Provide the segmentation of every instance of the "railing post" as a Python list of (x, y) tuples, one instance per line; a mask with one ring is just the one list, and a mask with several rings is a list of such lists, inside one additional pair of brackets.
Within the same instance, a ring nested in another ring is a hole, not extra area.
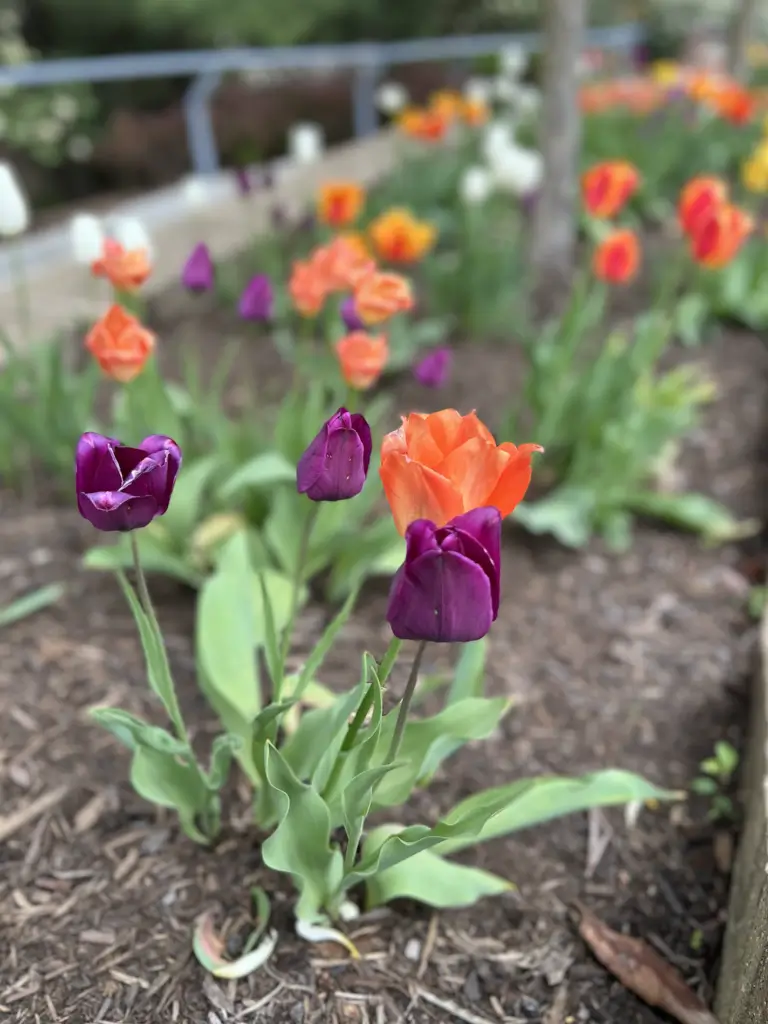
[(183, 101), (183, 106), (187, 132), (187, 138), (193, 170), (202, 175), (215, 173), (220, 167), (218, 148), (214, 130), (210, 100), (221, 80), (221, 74), (217, 72), (207, 72), (197, 77), (186, 91)]
[(374, 133), (377, 129), (379, 123), (375, 100), (376, 91), (381, 75), (381, 66), (376, 57), (372, 55), (369, 62), (359, 65), (355, 70), (354, 74), (352, 102), (353, 106), (353, 128), (355, 137), (360, 138)]

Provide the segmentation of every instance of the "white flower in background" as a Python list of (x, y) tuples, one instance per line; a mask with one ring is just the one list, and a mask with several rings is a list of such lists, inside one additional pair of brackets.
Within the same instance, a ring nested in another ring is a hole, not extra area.
[(495, 85), (494, 79), (487, 77), (471, 77), (465, 83), (463, 87), (463, 95), (470, 102), (482, 103), (487, 105), (491, 103), (494, 97)]
[(502, 49), (499, 54), (499, 64), (502, 75), (508, 79), (519, 80), (526, 71), (528, 63), (528, 55), (518, 44), (510, 44)]
[(476, 205), (484, 203), (491, 195), (494, 183), (492, 173), (487, 167), (480, 165), (474, 165), (465, 169), (459, 184), (459, 195), (463, 202), (469, 205)]
[(72, 95), (64, 94), (57, 94), (53, 100), (51, 110), (53, 116), (64, 122), (72, 122), (77, 118), (79, 110), (79, 105), (77, 100)]
[(200, 207), (207, 203), (210, 198), (210, 189), (207, 180), (203, 175), (189, 175), (183, 182), (181, 191), (185, 202), (192, 207)]
[(153, 249), (151, 238), (145, 226), (139, 218), (128, 216), (122, 216), (111, 219), (109, 226), (109, 235), (128, 251), (143, 249), (151, 256)]
[(400, 83), (393, 81), (383, 82), (376, 92), (375, 101), (377, 107), (380, 112), (388, 116), (396, 114), (408, 104), (409, 100), (409, 95), (407, 89)]
[(490, 162), (495, 152), (506, 148), (514, 144), (512, 126), (506, 121), (495, 119), (488, 123), (483, 132), (481, 146), (482, 152), (486, 161)]
[(542, 95), (539, 89), (533, 86), (524, 85), (519, 87), (516, 107), (519, 115), (526, 118), (535, 116), (539, 112), (541, 105)]
[(30, 222), (30, 210), (26, 197), (11, 165), (5, 162), (0, 162), (0, 236), (9, 237), (21, 234), (28, 229)]
[(92, 214), (82, 213), (74, 216), (70, 222), (70, 240), (75, 261), (81, 264), (90, 265), (102, 255), (105, 238), (105, 233), (101, 221)]
[(67, 154), (70, 159), (75, 162), (84, 162), (88, 160), (93, 152), (93, 143), (89, 137), (82, 135), (75, 135), (67, 142)]
[(492, 175), (496, 188), (519, 197), (523, 197), (532, 194), (540, 185), (543, 173), (543, 162), (540, 153), (524, 148), (514, 143), (505, 148), (496, 150), (489, 162)]
[(518, 102), (520, 94), (523, 88), (517, 81), (500, 76), (494, 80), (494, 93), (499, 102), (515, 107)]
[(321, 126), (313, 122), (295, 123), (290, 128), (288, 134), (288, 154), (296, 163), (303, 164), (315, 163), (322, 155), (324, 147), (324, 138)]
[(35, 128), (35, 134), (37, 141), (43, 144), (52, 145), (60, 141), (65, 131), (65, 126), (59, 121), (54, 119), (40, 121)]

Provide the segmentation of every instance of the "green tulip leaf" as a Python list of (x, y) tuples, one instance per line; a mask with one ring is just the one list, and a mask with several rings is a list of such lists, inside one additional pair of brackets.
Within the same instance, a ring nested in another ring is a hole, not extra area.
[(203, 504), (206, 489), (219, 465), (217, 456), (210, 455), (190, 463), (183, 462), (173, 492), (169, 507), (162, 520), (162, 525), (173, 538), (178, 549), (183, 550), (194, 528), (202, 516)]
[(339, 695), (330, 707), (316, 708), (304, 713), (295, 732), (285, 740), (281, 748), (281, 754), (294, 773), (301, 779), (312, 780), (318, 790), (322, 789), (331, 765), (343, 742), (349, 718), (360, 704), (366, 685), (361, 682), (345, 694)]
[[(137, 532), (137, 540), (143, 569), (147, 574), (156, 573), (173, 578), (196, 589), (200, 586), (203, 578), (201, 573), (183, 559), (171, 552), (151, 530), (142, 530)], [(85, 568), (98, 571), (115, 571), (132, 567), (133, 561), (129, 537), (121, 536), (114, 544), (97, 546), (87, 551), (83, 558), (83, 564)]]
[(724, 505), (705, 495), (693, 492), (680, 494), (645, 491), (633, 493), (626, 498), (627, 505), (638, 514), (662, 520), (678, 528), (701, 534), (705, 541), (712, 544), (721, 544), (754, 536), (760, 529), (760, 521), (756, 519), (738, 520)]
[(206, 844), (209, 838), (198, 828), (197, 819), (210, 805), (208, 792), (197, 766), (189, 762), (183, 764), (177, 756), (161, 752), (150, 747), (140, 746), (134, 750), (130, 774), (131, 783), (138, 794), (146, 800), (159, 806), (174, 809), (186, 834), (197, 842)]
[(216, 736), (212, 745), (210, 766), (207, 778), (208, 788), (213, 792), (218, 792), (226, 784), (234, 757), (242, 750), (243, 742), (241, 737), (229, 734)]
[(236, 500), (245, 492), (252, 488), (271, 488), (278, 485), (296, 482), (296, 466), (278, 451), (262, 453), (240, 466), (223, 484), (219, 490), (220, 500), (227, 502)]

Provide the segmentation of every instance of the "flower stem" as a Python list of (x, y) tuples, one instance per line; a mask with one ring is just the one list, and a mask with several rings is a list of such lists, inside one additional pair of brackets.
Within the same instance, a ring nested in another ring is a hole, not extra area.
[(420, 668), (427, 641), (421, 640), (414, 658), (401, 702), (390, 747), (384, 763), (393, 763), (397, 757), (407, 721), (409, 709), (414, 695)]
[(313, 502), (305, 517), (301, 532), (294, 573), (289, 614), (280, 647), (279, 678), (273, 681), (273, 701), (279, 701), (285, 670), (285, 666), (290, 648), (304, 575), (312, 530), (316, 522), (319, 511), (319, 504)]

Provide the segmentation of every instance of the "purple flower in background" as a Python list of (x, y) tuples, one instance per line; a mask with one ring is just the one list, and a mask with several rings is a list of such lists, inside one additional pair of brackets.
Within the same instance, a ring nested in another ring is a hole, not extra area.
[(412, 522), (406, 530), (406, 560), (394, 577), (389, 596), (387, 619), (395, 638), (439, 642), (468, 642), (484, 637), (497, 617), (500, 595), (501, 514), (495, 507), (483, 507), (458, 516), (439, 529), (433, 522), (423, 519)]
[(632, 61), (635, 68), (639, 70), (645, 69), (650, 62), (651, 58), (650, 49), (647, 43), (637, 43), (632, 49)]
[(422, 385), (429, 388), (440, 388), (446, 384), (451, 373), (453, 358), (452, 350), (447, 346), (441, 346), (427, 353), (413, 368), (413, 374), (416, 380)]
[(538, 201), (539, 196), (538, 189), (524, 194), (521, 198), (521, 205), (525, 214), (529, 216), (533, 214)]
[(357, 313), (353, 296), (348, 296), (342, 303), (340, 309), (341, 317), (348, 331), (352, 332), (366, 330), (366, 326)]
[(265, 274), (257, 274), (247, 283), (240, 297), (238, 309), (240, 317), (246, 320), (263, 321), (269, 320), (272, 315), (274, 297), (272, 285), (269, 277)]
[(182, 458), (180, 448), (171, 438), (161, 435), (150, 435), (135, 448), (127, 446), (116, 440), (93, 432), (83, 433), (77, 445), (75, 460), (76, 494), (79, 513), (96, 528), (105, 532), (128, 531), (145, 527), (157, 516), (164, 514), (167, 510)]
[(302, 455), (297, 466), (297, 490), (314, 501), (337, 501), (352, 498), (361, 492), (367, 476), (372, 450), (372, 437), (369, 425), (362, 414), (352, 413), (341, 407), (326, 423)]
[(271, 206), (270, 217), (272, 227), (275, 232), (280, 232), (287, 228), (289, 220), (287, 212), (284, 205), (280, 203), (275, 203)]
[(239, 194), (244, 197), (248, 196), (253, 191), (253, 185), (250, 168), (246, 167), (239, 167), (234, 170), (235, 181)]
[(209, 249), (205, 243), (199, 243), (192, 251), (183, 268), (181, 278), (183, 286), (192, 292), (199, 293), (207, 291), (213, 288), (215, 268)]

